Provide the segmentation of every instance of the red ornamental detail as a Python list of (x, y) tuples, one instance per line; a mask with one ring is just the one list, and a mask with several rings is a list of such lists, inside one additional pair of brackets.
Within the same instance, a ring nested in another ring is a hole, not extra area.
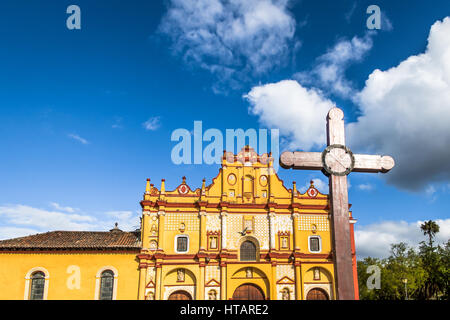
[(317, 196), (318, 192), (315, 188), (309, 188), (307, 192), (308, 196), (312, 198), (315, 198)]
[(151, 191), (151, 195), (154, 196), (158, 195), (159, 192), (158, 191), (156, 188), (152, 188)]
[(181, 185), (178, 189), (179, 193), (182, 194), (186, 194), (188, 191), (188, 187), (185, 185)]

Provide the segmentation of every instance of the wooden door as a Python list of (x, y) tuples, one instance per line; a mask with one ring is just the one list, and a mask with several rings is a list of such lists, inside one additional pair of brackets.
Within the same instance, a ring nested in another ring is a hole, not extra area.
[(181, 291), (176, 291), (171, 294), (168, 299), (169, 300), (192, 300), (191, 296), (188, 292), (180, 290)]
[(326, 292), (323, 289), (315, 288), (311, 290), (310, 290), (307, 295), (307, 300), (328, 300), (328, 296)]
[(257, 285), (251, 284), (245, 284), (238, 287), (233, 294), (232, 300), (264, 300), (264, 295), (262, 291)]

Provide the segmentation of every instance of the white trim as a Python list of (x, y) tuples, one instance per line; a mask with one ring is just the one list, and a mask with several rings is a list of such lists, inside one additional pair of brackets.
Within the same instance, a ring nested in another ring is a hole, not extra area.
[[(322, 240), (320, 236), (318, 235), (311, 235), (313, 236), (308, 236), (308, 248), (309, 252), (314, 253), (320, 253), (322, 250)], [(313, 238), (318, 238), (319, 240), (319, 251), (311, 251), (310, 244), (310, 239)]]
[(182, 285), (178, 286), (164, 286), (164, 291), (163, 300), (168, 300), (169, 296), (173, 293), (177, 291), (185, 291), (191, 295), (192, 300), (196, 300), (196, 294), (195, 296), (196, 290), (196, 285)]
[(115, 300), (117, 299), (117, 295), (118, 275), (118, 271), (115, 267), (111, 266), (105, 266), (101, 268), (97, 272), (96, 276), (95, 287), (95, 293), (94, 300), (99, 300), (100, 287), (101, 279), (101, 275), (104, 271), (109, 270), (113, 271), (114, 276), (113, 291), (113, 295), (112, 299)]
[(325, 291), (328, 295), (328, 299), (330, 300), (334, 300), (332, 289), (332, 283), (319, 283), (315, 284), (311, 283), (313, 284), (305, 284), (304, 287), (304, 299), (306, 300), (308, 293), (313, 289), (321, 289)]
[[(190, 242), (189, 235), (185, 234), (178, 234), (180, 235), (176, 235), (174, 241), (174, 251), (177, 253), (185, 253), (189, 252), (189, 246)], [(186, 237), (187, 239), (187, 250), (185, 251), (178, 251), (177, 244), (177, 239), (180, 237)]]
[(24, 296), (24, 300), (29, 300), (30, 298), (30, 294), (31, 278), (32, 274), (39, 271), (43, 272), (45, 276), (44, 287), (44, 291), (43, 300), (47, 300), (48, 296), (49, 279), (50, 277), (49, 272), (43, 267), (34, 267), (28, 271), (25, 277), (25, 285)]

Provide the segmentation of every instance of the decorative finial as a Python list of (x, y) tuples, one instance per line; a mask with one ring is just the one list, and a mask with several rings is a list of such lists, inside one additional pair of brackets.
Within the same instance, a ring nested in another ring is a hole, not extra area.
[(206, 193), (205, 181), (206, 181), (204, 177), (202, 181), (201, 195), (204, 196)]
[(314, 186), (314, 181), (312, 179), (310, 182), (311, 187), (312, 186)]
[(161, 188), (160, 190), (161, 194), (165, 193), (165, 179), (161, 179)]
[(112, 229), (108, 231), (115, 233), (114, 232), (116, 233), (119, 232), (122, 232), (122, 230), (118, 228), (118, 224), (119, 223), (115, 222), (115, 227)]
[(151, 179), (147, 178), (146, 187), (145, 193), (148, 194), (150, 194), (150, 180)]
[(182, 183), (185, 184), (186, 182), (186, 178), (184, 175), (182, 178)]

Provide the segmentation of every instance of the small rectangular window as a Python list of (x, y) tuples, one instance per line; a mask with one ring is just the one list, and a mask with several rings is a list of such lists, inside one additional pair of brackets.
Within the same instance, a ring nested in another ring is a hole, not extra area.
[(310, 237), (310, 251), (313, 252), (320, 252), (320, 239), (317, 237)]
[(181, 236), (177, 238), (177, 252), (185, 252), (187, 251), (188, 243), (188, 238), (184, 236)]

